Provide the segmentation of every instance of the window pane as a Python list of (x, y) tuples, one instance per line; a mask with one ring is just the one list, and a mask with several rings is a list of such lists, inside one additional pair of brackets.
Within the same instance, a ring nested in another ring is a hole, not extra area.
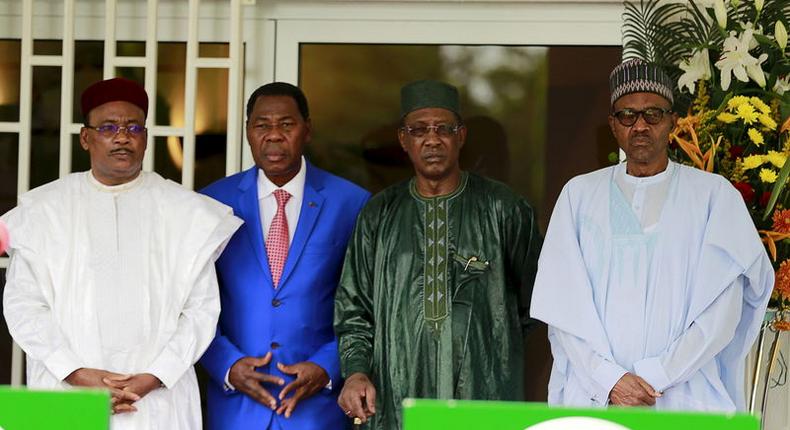
[(21, 43), (17, 40), (0, 40), (0, 121), (7, 122), (15, 122), (19, 120), (20, 74)]
[(30, 172), (30, 185), (31, 189), (49, 182), (58, 177), (59, 154), (60, 106), (61, 92), (61, 67), (38, 66), (33, 68), (32, 99), (31, 159)]
[(103, 78), (104, 50), (103, 41), (77, 41), (75, 44), (75, 63), (73, 92), (74, 96), (73, 105), (73, 113), (72, 120), (76, 123), (83, 123), (81, 111), (80, 98), (82, 93), (87, 87)]
[(229, 57), (229, 44), (225, 43), (199, 42), (198, 57), (204, 57), (227, 58)]
[(0, 133), (0, 214), (5, 213), (16, 205), (17, 191), (18, 159), (18, 135), (14, 133)]
[(157, 102), (156, 125), (183, 127), (184, 123), (184, 107), (186, 68), (186, 44), (179, 42), (159, 42), (157, 76)]
[(80, 135), (75, 133), (72, 137), (72, 152), (71, 157), (72, 163), (71, 172), (80, 172), (89, 170), (91, 167), (89, 153), (84, 149), (82, 147), (80, 143)]
[(228, 96), (227, 87), (229, 74), (227, 69), (199, 69), (197, 78), (198, 84), (195, 123), (196, 140), (195, 189), (199, 189), (225, 176), (227, 117), (227, 104)]
[(62, 41), (58, 40), (37, 39), (33, 41), (33, 49), (34, 55), (61, 55), (62, 51)]
[(154, 148), (147, 148), (147, 151), (154, 150), (154, 171), (163, 177), (181, 184), (183, 157), (183, 149), (181, 137), (172, 136), (166, 137), (164, 136), (154, 137)]
[(116, 41), (116, 55), (121, 57), (126, 56), (145, 57), (145, 42), (139, 41)]
[(144, 87), (145, 81), (145, 68), (141, 67), (116, 67), (115, 77), (121, 77), (135, 81), (140, 85)]

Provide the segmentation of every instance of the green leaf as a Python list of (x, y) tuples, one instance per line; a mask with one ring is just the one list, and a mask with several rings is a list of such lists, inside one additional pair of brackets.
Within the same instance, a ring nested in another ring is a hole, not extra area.
[(770, 198), (763, 215), (763, 221), (767, 219), (770, 216), (777, 201), (786, 184), (788, 177), (790, 174), (790, 160), (785, 162), (782, 168), (774, 185)]

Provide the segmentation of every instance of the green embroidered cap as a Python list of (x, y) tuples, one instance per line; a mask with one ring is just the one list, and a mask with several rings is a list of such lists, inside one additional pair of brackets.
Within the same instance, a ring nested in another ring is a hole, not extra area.
[(450, 111), (460, 116), (460, 111), (459, 94), (457, 88), (444, 82), (429, 80), (419, 80), (407, 84), (401, 88), (401, 117), (405, 117), (409, 113), (419, 109), (428, 108), (442, 108)]

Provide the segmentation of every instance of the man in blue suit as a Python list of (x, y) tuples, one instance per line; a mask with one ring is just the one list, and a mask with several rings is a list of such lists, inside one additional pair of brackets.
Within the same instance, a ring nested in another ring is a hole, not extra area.
[(251, 169), (218, 181), (204, 189), (203, 193), (231, 207), (245, 223), (234, 235), (216, 264), (222, 305), (216, 337), (200, 361), (211, 377), (208, 389), (208, 427), (214, 429), (343, 429), (349, 423), (336, 402), (341, 383), (337, 345), (332, 326), (334, 296), (348, 241), (358, 214), (370, 194), (352, 183), (313, 166), (302, 155), (304, 146), (311, 140), (311, 125), (307, 101), (301, 89), (286, 83), (276, 82), (259, 87), (251, 96), (247, 104), (246, 134), (256, 165)]

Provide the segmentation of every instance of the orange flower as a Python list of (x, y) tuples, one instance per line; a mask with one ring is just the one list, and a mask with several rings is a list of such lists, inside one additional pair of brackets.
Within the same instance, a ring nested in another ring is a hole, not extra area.
[(774, 322), (774, 328), (778, 331), (790, 331), (790, 322), (788, 321), (776, 321), (778, 322)]
[(776, 272), (775, 280), (774, 293), (777, 293), (780, 299), (789, 300), (790, 298), (790, 260), (786, 260), (782, 262), (779, 268)]
[(790, 209), (786, 209), (782, 210), (778, 210), (774, 211), (773, 218), (773, 230), (780, 233), (790, 233)]

